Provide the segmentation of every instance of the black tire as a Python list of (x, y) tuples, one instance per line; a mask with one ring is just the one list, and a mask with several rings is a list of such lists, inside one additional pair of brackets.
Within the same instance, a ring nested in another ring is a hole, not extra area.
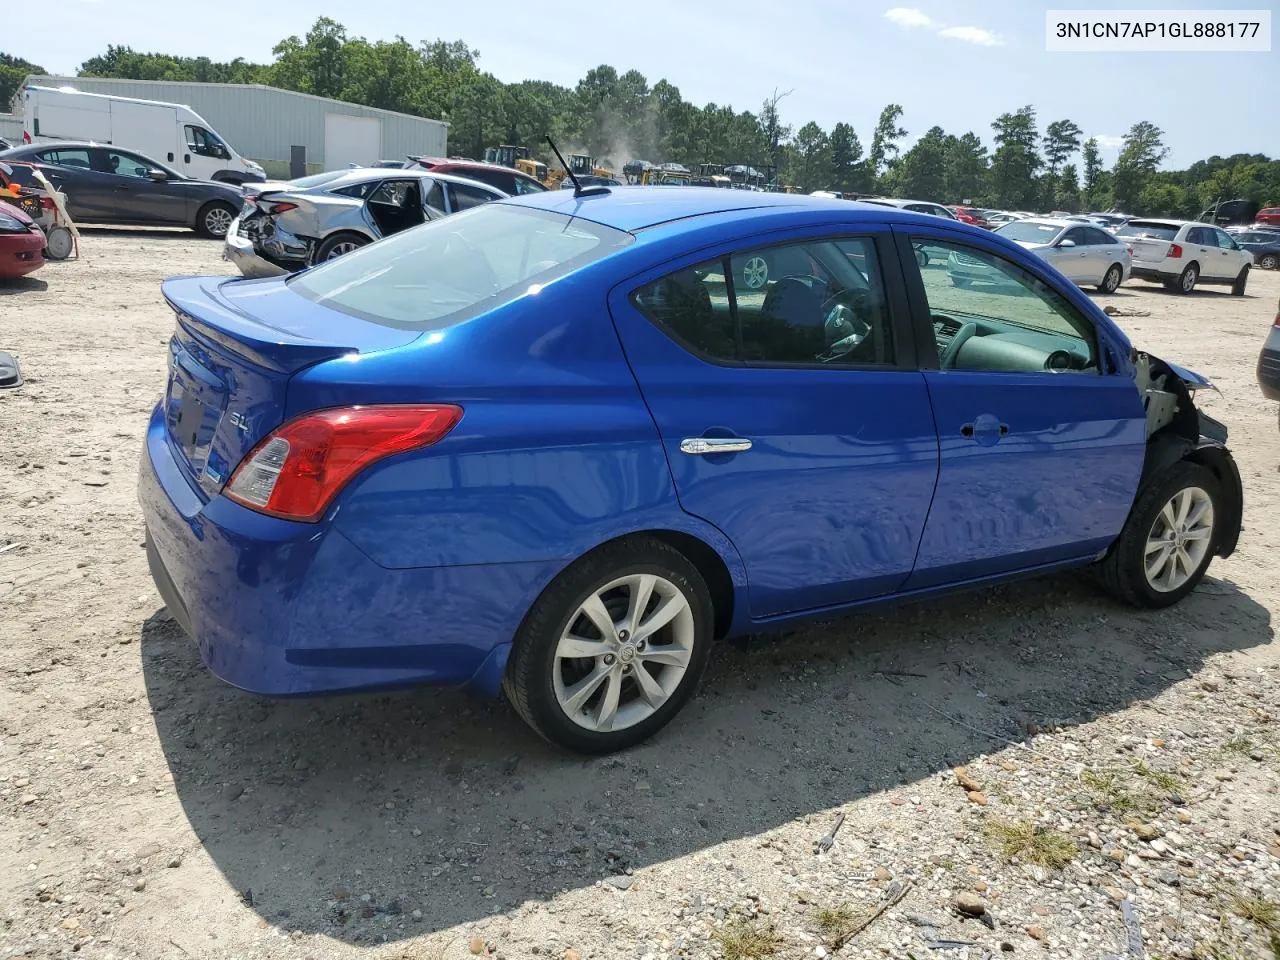
[(1238, 276), (1233, 282), (1231, 289), (1231, 296), (1242, 297), (1245, 295), (1248, 278), (1250, 270), (1249, 266), (1245, 265)]
[(349, 251), (340, 249), (347, 245), (352, 245), (357, 248), (366, 245), (370, 242), (366, 237), (352, 232), (340, 232), (325, 239), (318, 247), (313, 258), (313, 263), (321, 263)]
[(200, 208), (196, 218), (194, 229), (200, 236), (210, 239), (220, 240), (225, 238), (231, 223), (238, 214), (238, 210), (228, 202), (222, 201), (210, 201)]
[(1123, 267), (1119, 264), (1112, 264), (1108, 269), (1098, 286), (1098, 290), (1105, 294), (1113, 294), (1119, 287), (1123, 278)]
[(926, 268), (929, 264), (930, 260), (928, 253), (919, 248), (915, 248), (914, 251), (915, 258), (919, 268), (922, 269)]
[(1270, 270), (1280, 269), (1280, 255), (1270, 254), (1263, 254), (1258, 260), (1258, 266), (1263, 269)]
[[(705, 581), (694, 565), (671, 545), (646, 537), (635, 537), (607, 545), (585, 556), (563, 571), (543, 592), (527, 614), (515, 638), (503, 682), (504, 692), (518, 714), (546, 740), (576, 752), (599, 755), (627, 748), (650, 737), (669, 722), (693, 694), (706, 665), (713, 637), (714, 609)], [(568, 621), (591, 594), (616, 578), (639, 573), (657, 574), (676, 586), (689, 604), (694, 623), (694, 642), (689, 663), (679, 686), (653, 714), (631, 726), (603, 733), (586, 729), (568, 716), (557, 700), (554, 688), (555, 650)]]
[[(1207, 467), (1184, 460), (1174, 464), (1146, 488), (1133, 505), (1123, 530), (1107, 555), (1099, 564), (1099, 571), (1104, 587), (1118, 599), (1137, 607), (1160, 608), (1177, 603), (1198, 585), (1214, 556), (1218, 543), (1218, 524), (1225, 515), (1219, 484), (1214, 474)], [(1165, 593), (1156, 589), (1148, 582), (1145, 570), (1145, 552), (1148, 536), (1161, 510), (1179, 491), (1189, 487), (1198, 487), (1207, 493), (1212, 503), (1215, 521), (1211, 534), (1209, 547), (1197, 568), (1183, 585)]]
[(1182, 295), (1188, 295), (1193, 292), (1199, 276), (1199, 269), (1197, 264), (1191, 262), (1179, 276), (1174, 287), (1174, 291)]

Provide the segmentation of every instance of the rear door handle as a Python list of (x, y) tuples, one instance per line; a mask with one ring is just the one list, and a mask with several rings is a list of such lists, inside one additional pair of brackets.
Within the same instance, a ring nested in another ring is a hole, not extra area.
[(680, 444), (680, 452), (690, 455), (701, 455), (745, 452), (752, 448), (752, 441), (744, 438), (712, 438), (701, 437), (683, 439)]

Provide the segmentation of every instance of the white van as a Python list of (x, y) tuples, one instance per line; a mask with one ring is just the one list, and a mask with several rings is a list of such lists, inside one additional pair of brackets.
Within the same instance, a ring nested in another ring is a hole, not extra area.
[(185, 105), (81, 92), (69, 87), (57, 88), (28, 85), (24, 89), (24, 139), (33, 142), (45, 140), (80, 140), (111, 144), (146, 155), (194, 179), (211, 180), (235, 185), (266, 180), (262, 166), (239, 155), (204, 119)]

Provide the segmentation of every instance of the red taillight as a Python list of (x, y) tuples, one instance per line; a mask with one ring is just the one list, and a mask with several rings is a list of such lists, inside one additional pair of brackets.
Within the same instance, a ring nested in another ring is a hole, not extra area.
[(1171, 243), (1167, 255), (1168, 257), (1177, 259), (1183, 257), (1183, 249), (1179, 244)]
[(52, 198), (48, 196), (41, 196), (39, 199), (39, 204), (43, 209), (50, 210), (55, 208), (55, 204)]
[(277, 215), (297, 208), (298, 204), (290, 202), (280, 202), (269, 205), (268, 213), (272, 215)]
[(253, 510), (288, 519), (311, 522), (318, 521), (334, 497), (358, 472), (379, 459), (431, 445), (444, 437), (462, 417), (462, 408), (451, 405), (373, 405), (320, 410), (289, 421), (264, 438), (237, 467), (225, 489), (227, 497)]

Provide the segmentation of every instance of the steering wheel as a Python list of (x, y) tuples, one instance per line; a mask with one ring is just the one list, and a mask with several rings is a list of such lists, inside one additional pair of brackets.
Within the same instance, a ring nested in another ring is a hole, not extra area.
[(868, 293), (864, 290), (849, 288), (837, 292), (824, 300), (822, 307), (826, 348), (817, 358), (820, 362), (830, 362), (845, 356), (862, 344), (873, 328), (861, 317)]

